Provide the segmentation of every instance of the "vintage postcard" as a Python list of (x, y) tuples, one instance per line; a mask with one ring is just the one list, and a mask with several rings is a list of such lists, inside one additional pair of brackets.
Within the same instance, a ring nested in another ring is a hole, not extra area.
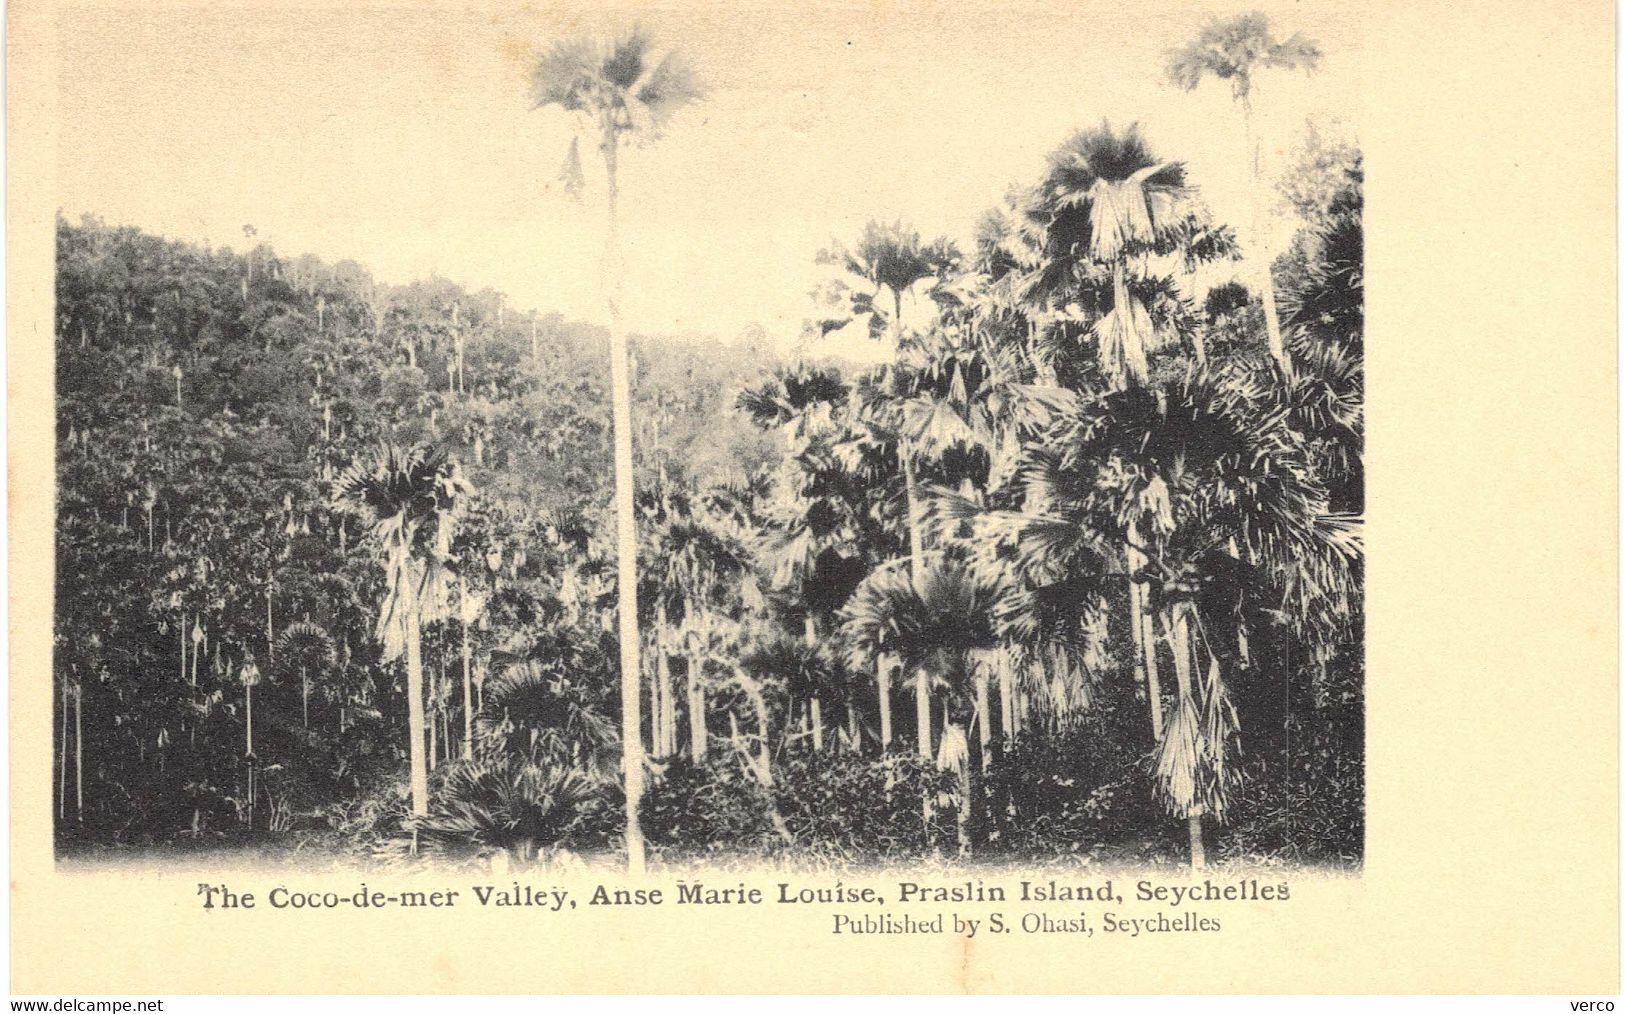
[(8, 305), (12, 991), (17, 994), (699, 992), (1539, 992), (1593, 996), (1618, 989), (1613, 6), (1177, 2), (756, 4), (14, 2), (8, 6)]

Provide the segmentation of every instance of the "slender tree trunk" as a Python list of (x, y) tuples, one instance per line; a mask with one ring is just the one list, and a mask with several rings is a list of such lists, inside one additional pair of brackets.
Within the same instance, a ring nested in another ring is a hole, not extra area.
[(690, 651), (688, 659), (688, 670), (686, 687), (690, 724), (691, 757), (697, 763), (703, 761), (708, 751), (708, 731), (703, 681), (705, 654), (700, 651)]
[[(463, 734), (462, 755), (465, 760), (473, 760), (473, 716), (472, 657), (468, 618), (465, 612), (463, 625), (461, 651), (462, 661), (463, 717)], [(466, 582), (462, 587), (463, 593), (466, 597)]]
[[(924, 555), (923, 538), (919, 523), (916, 492), (915, 471), (911, 455), (904, 451), (903, 458), (907, 510), (909, 521), (910, 561), (911, 575), (916, 587), (921, 587), (923, 582), (922, 572)], [(916, 710), (918, 749), (922, 757), (929, 759), (932, 754), (929, 691), (928, 681), (922, 673), (916, 675)]]
[(81, 684), (74, 692), (75, 708), (75, 763), (76, 803), (78, 820), (82, 825), (84, 806), (83, 765), (83, 685)]
[(1148, 690), (1154, 740), (1161, 741), (1165, 724), (1161, 695), (1158, 652), (1157, 616), (1148, 608), (1148, 593), (1142, 589), (1141, 596), (1143, 635), (1143, 649), (1145, 654)]
[(891, 661), (889, 656), (882, 655), (877, 657), (876, 674), (879, 703), (880, 734), (883, 754), (889, 752), (892, 738), (891, 683), (890, 677)]
[(1145, 676), (1149, 712), (1154, 741), (1160, 742), (1163, 734), (1163, 720), (1154, 617), (1149, 607), (1147, 590), (1143, 582), (1133, 579), (1148, 563), (1144, 554), (1134, 547), (1144, 542), (1138, 521), (1128, 527), (1126, 553), (1131, 575), (1131, 627), (1139, 654), (1137, 666)]
[(918, 734), (918, 751), (921, 758), (929, 762), (932, 758), (930, 730), (930, 708), (929, 673), (922, 667), (915, 672), (915, 689), (916, 719)]
[(187, 674), (187, 627), (185, 620), (187, 615), (183, 612), (178, 632), (180, 648), (180, 673), (182, 681), (186, 680)]
[(1008, 650), (1001, 648), (998, 657), (998, 670), (1001, 722), (1001, 730), (1006, 748), (1014, 741), (1016, 733), (1014, 709), (1014, 673)]
[(1260, 142), (1254, 132), (1251, 97), (1242, 97), (1244, 136), (1249, 161), (1253, 256), (1258, 259), (1260, 293), (1264, 309), (1268, 349), (1284, 376), (1290, 375), (1290, 361), (1285, 349), (1279, 320), (1273, 276), (1272, 255), (1265, 240), (1263, 225), (1263, 185)]
[(411, 798), (411, 814), (416, 818), (426, 817), (428, 812), (428, 769), (425, 751), (425, 731), (424, 688), (421, 652), (421, 617), (415, 605), (406, 625), (406, 652)]
[[(808, 720), (815, 752), (821, 752), (823, 748), (823, 728), (821, 702), (816, 685), (809, 699)], [(818, 630), (816, 621), (813, 615), (809, 614), (804, 617), (804, 638), (809, 648), (816, 648), (818, 644)]]
[[(668, 755), (665, 745), (664, 706), (662, 688), (662, 681), (659, 676), (657, 663), (657, 671), (654, 678), (649, 681), (650, 705), (650, 748), (652, 758), (661, 759)], [(658, 643), (656, 647), (657, 655), (659, 651)]]
[(645, 846), (639, 816), (644, 783), (644, 751), (641, 738), (639, 644), (637, 625), (637, 579), (633, 460), (632, 456), (629, 361), (620, 319), (621, 267), (617, 217), (618, 195), (618, 137), (607, 119), (603, 125), (603, 150), (607, 176), (607, 216), (604, 266), (610, 338), (618, 558), (619, 643), (620, 647), (623, 761), (626, 808), (626, 838), (629, 875), (642, 876), (645, 866)]
[(978, 728), (979, 762), (984, 770), (989, 754), (991, 742), (990, 715), (989, 676), (985, 665), (978, 665), (975, 677), (975, 701), (976, 709), (975, 720)]
[(308, 672), (306, 666), (301, 666), (300, 670), (301, 678), (302, 702), (302, 712), (303, 726), (307, 731), (309, 727), (309, 711), (308, 707), (309, 697), (309, 687)]
[(58, 816), (59, 822), (65, 821), (66, 811), (66, 790), (68, 765), (67, 758), (69, 702), (69, 688), (64, 683), (61, 695), (61, 737), (59, 745), (59, 776), (58, 793), (59, 807)]
[[(1181, 707), (1196, 708), (1196, 701), (1192, 677), (1194, 644), (1190, 632), (1190, 608), (1179, 608), (1170, 611), (1166, 621), (1169, 631)], [(1186, 820), (1192, 869), (1205, 868), (1205, 850), (1203, 838), (1203, 810), (1198, 804), (1187, 815)]]
[(675, 737), (671, 735), (674, 725), (670, 718), (675, 711), (675, 703), (672, 698), (674, 689), (666, 646), (668, 642), (668, 614), (664, 601), (656, 603), (656, 628), (654, 633), (655, 669), (652, 692), (655, 710), (652, 716), (652, 735), (656, 757), (668, 756), (675, 751)]
[(429, 699), (427, 707), (428, 745), (428, 768), (431, 773), (438, 766), (440, 746), (439, 737), (440, 688), (444, 665), (443, 654), (438, 666), (431, 666), (429, 677)]

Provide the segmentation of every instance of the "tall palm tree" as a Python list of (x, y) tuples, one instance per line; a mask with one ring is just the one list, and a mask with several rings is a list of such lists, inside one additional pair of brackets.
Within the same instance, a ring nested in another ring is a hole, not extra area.
[(424, 622), (441, 617), (449, 602), (451, 542), (461, 513), (474, 491), (457, 466), (440, 452), (385, 444), (369, 456), (354, 462), (337, 480), (336, 507), (362, 519), (372, 541), (376, 559), (384, 572), (386, 589), (376, 625), (376, 636), (383, 648), (383, 661), (406, 658), (412, 815), (421, 818), (429, 813), (421, 635)]
[(1258, 263), (1270, 353), (1284, 374), (1291, 368), (1278, 315), (1270, 252), (1264, 244), (1262, 233), (1263, 176), (1261, 146), (1254, 129), (1252, 104), (1258, 72), (1272, 68), (1314, 72), (1322, 55), (1318, 44), (1298, 33), (1282, 41), (1272, 36), (1267, 16), (1254, 12), (1227, 18), (1216, 18), (1209, 22), (1192, 42), (1168, 55), (1167, 74), (1171, 83), (1190, 92), (1209, 76), (1230, 82), (1233, 98), (1241, 105), (1246, 150), (1249, 163), (1253, 254)]
[[(837, 265), (859, 282), (873, 287), (871, 292), (855, 289), (851, 292), (850, 317), (825, 320), (818, 325), (826, 333), (859, 316), (868, 314), (870, 336), (879, 339), (888, 328), (887, 313), (874, 301), (882, 292), (890, 294), (892, 305), (889, 325), (894, 343), (900, 352), (904, 346), (902, 297), (924, 281), (945, 278), (957, 265), (961, 256), (952, 243), (944, 239), (923, 243), (918, 232), (899, 223), (887, 225), (871, 221), (867, 224), (856, 246), (851, 251), (837, 245), (818, 254), (818, 262)], [(905, 439), (896, 445), (904, 477), (908, 511), (911, 568), (918, 579), (924, 552), (918, 515), (916, 468), (913, 446)]]
[(677, 110), (701, 97), (702, 90), (685, 61), (675, 53), (656, 54), (651, 36), (636, 29), (607, 44), (583, 37), (555, 43), (539, 60), (532, 75), (532, 108), (557, 107), (575, 118), (576, 128), (563, 173), (566, 188), (578, 194), (584, 182), (579, 153), (580, 135), (596, 136), (606, 172), (606, 234), (604, 270), (610, 334), (616, 501), (623, 758), (627, 820), (626, 835), (629, 872), (640, 875), (644, 866), (644, 843), (638, 815), (643, 789), (643, 750), (641, 738), (639, 646), (629, 363), (620, 317), (622, 269), (618, 230), (618, 167), (622, 147), (655, 140)]
[[(1053, 361), (1052, 349), (1069, 345), (1068, 336), (1079, 324), (1095, 339), (1095, 366), (1108, 391), (1141, 388), (1152, 382), (1150, 354), (1185, 342), (1194, 329), (1192, 316), (1168, 280), (1149, 271), (1153, 259), (1178, 259), (1188, 268), (1230, 255), (1234, 247), (1228, 230), (1210, 225), (1179, 163), (1158, 160), (1134, 125), (1120, 133), (1105, 125), (1078, 132), (1050, 156), (1047, 172), (1028, 200), (1015, 227), (1018, 234), (1000, 245), (1024, 272), (1017, 291), (1031, 314), (1059, 317), (1051, 327), (1036, 334), (1034, 357)], [(1129, 584), (1130, 630), (1137, 652), (1136, 676), (1147, 685), (1154, 736), (1161, 736), (1157, 617), (1149, 607), (1143, 578)], [(1132, 514), (1124, 518), (1122, 535), (1130, 578), (1141, 578), (1147, 562), (1137, 547), (1143, 543), (1142, 517)]]

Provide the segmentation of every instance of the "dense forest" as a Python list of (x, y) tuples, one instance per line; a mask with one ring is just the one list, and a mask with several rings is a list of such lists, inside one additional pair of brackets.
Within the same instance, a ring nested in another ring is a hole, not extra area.
[[(638, 615), (622, 617), (614, 495), (612, 333), (434, 278), (389, 286), (358, 264), (279, 254), (245, 227), (245, 252), (176, 242), (92, 219), (57, 224), (56, 796), (59, 854), (208, 850), (532, 863), (627, 850), (629, 808), (652, 860), (1359, 863), (1363, 847), (1363, 330), (1361, 165), (1356, 149), (1310, 132), (1280, 182), (1255, 196), (1300, 223), (1293, 244), (1249, 283), (1236, 227), (1212, 219), (1176, 153), (1155, 152), (1137, 127), (1101, 123), (1060, 139), (1039, 177), (1014, 185), (963, 246), (884, 221), (808, 257), (828, 269), (796, 354), (763, 332), (712, 345), (633, 335), (628, 345)], [(820, 335), (863, 328), (895, 354), (873, 369), (817, 357)], [(626, 674), (616, 637), (632, 631), (639, 671)], [(1185, 64), (1173, 80), (1194, 88), (1204, 68)]]

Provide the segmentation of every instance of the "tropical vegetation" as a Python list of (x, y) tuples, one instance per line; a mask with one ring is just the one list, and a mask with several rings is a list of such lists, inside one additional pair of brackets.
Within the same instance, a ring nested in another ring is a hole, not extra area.
[[(807, 256), (828, 272), (796, 349), (757, 330), (724, 345), (626, 334), (619, 317), (618, 161), (704, 93), (680, 57), (636, 34), (553, 44), (537, 62), (531, 99), (575, 126), (561, 179), (590, 197), (580, 143), (594, 144), (604, 166), (606, 331), (435, 278), (385, 285), (356, 263), (282, 254), (245, 229), (246, 252), (176, 242), (92, 219), (57, 222), (56, 817), (60, 850), (310, 847), (390, 862), (467, 861), (522, 865), (597, 854), (628, 864), (746, 860), (1359, 863), (1363, 848), (1363, 176), (1357, 148), (1312, 132), (1274, 192), (1255, 174), (1254, 203), (1280, 206), (1299, 223), (1291, 247), (1272, 257), (1210, 213), (1178, 152), (1160, 152), (1137, 124), (1093, 123), (1058, 141), (1039, 175), (1012, 188), (957, 244), (887, 220)], [(1176, 85), (1227, 78), (1249, 119), (1252, 74), (1268, 66), (1313, 68), (1319, 48), (1245, 19), (1218, 23), (1169, 65)], [(890, 352), (875, 368), (819, 355), (828, 333), (865, 334)]]

